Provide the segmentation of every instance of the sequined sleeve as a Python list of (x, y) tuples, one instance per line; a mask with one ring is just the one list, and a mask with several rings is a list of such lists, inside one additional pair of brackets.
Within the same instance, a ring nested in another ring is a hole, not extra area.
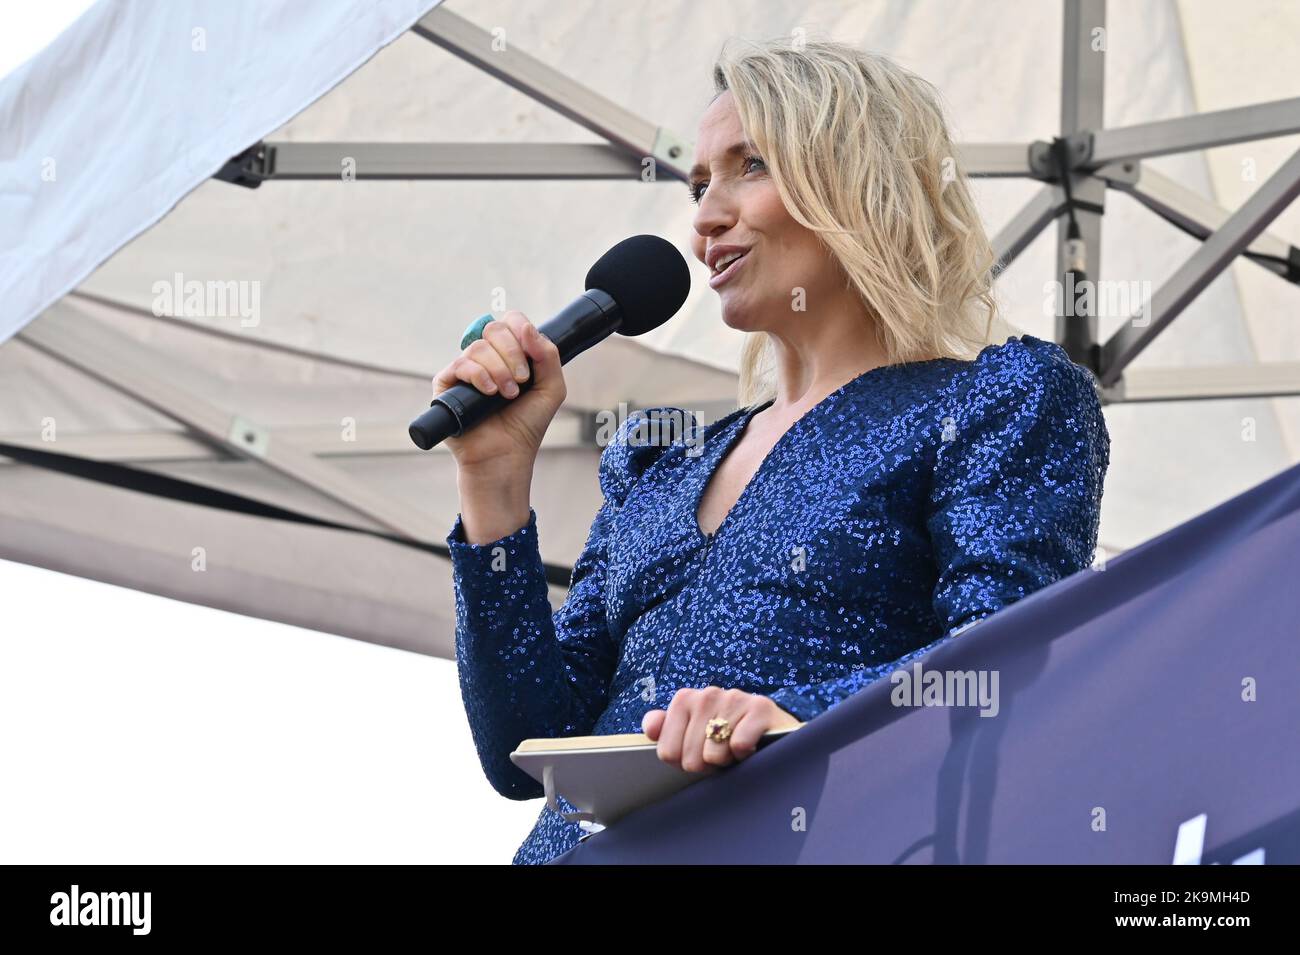
[(634, 411), (600, 454), (599, 481), (604, 499), (593, 522), (586, 543), (573, 568), (568, 595), (561, 609), (552, 614), (538, 542), (537, 515), (531, 508), (528, 523), (512, 534), (479, 546), (466, 542), (460, 513), (446, 541), (450, 549), (457, 620), (455, 649), (462, 696), (475, 745), (487, 779), (498, 793), (517, 800), (542, 796), (542, 786), (512, 764), (508, 756), (522, 739), (587, 735), (606, 705), (609, 684), (617, 662), (618, 644), (608, 628), (605, 610), (605, 554), (612, 523), (625, 498), (654, 453), (654, 448), (627, 442), (628, 433), (643, 412)]
[(1055, 343), (1013, 341), (982, 356), (972, 367), (970, 382), (940, 431), (926, 521), (938, 574), (932, 603), (940, 628), (933, 642), (885, 665), (858, 670), (845, 678), (785, 688), (771, 694), (776, 703), (805, 721), (931, 649), (934, 645), (1039, 589), (1090, 566), (1096, 546), (1104, 479), (1109, 463), (1110, 440), (1092, 378)]

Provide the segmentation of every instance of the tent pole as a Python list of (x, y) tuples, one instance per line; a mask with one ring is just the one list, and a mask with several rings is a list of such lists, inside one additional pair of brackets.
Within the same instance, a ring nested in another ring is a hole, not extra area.
[(411, 27), (413, 32), (459, 57), (628, 152), (640, 162), (651, 157), (657, 166), (681, 181), (686, 181), (694, 145), (665, 129), (649, 122), (544, 63), (512, 46), (503, 31), (490, 33), (440, 5)]
[(1064, 192), (1059, 185), (1044, 185), (1033, 197), (991, 241), (997, 257), (996, 273), (1003, 272), (1026, 247), (1051, 223), (1057, 219), (1065, 205)]
[(225, 411), (159, 374), (158, 369), (167, 367), (166, 357), (138, 344), (128, 344), (105, 327), (91, 322), (78, 322), (52, 308), (16, 336), (52, 357), (128, 395), (233, 452), (256, 461), (332, 499), (393, 534), (421, 543), (433, 543), (432, 538), (421, 537), (412, 528), (432, 528), (432, 516), (406, 507), (396, 508), (382, 495), (361, 484), (336, 467), (297, 447), (285, 438), (241, 416)]
[(1064, 11), (1060, 136), (1066, 140), (1070, 168), (1056, 170), (1065, 181), (1066, 198), (1074, 202), (1057, 221), (1057, 275), (1064, 291), (1056, 300), (1064, 306), (1055, 315), (1055, 339), (1074, 361), (1098, 373), (1098, 322), (1094, 297), (1074, 294), (1080, 282), (1097, 283), (1101, 258), (1101, 219), (1104, 209), (1106, 189), (1103, 181), (1078, 170), (1076, 163), (1084, 149), (1077, 138), (1103, 126), (1106, 0), (1066, 0)]
[(1124, 324), (1103, 346), (1100, 380), (1103, 387), (1115, 384), (1132, 361), (1216, 277), (1300, 194), (1300, 150), (1297, 150), (1248, 200), (1208, 237), (1178, 270), (1153, 295), (1141, 319), (1134, 317)]
[(608, 144), (536, 143), (456, 143), (270, 142), (262, 144), (266, 158), (266, 171), (261, 180), (540, 180), (638, 180), (643, 169), (639, 161), (625, 150)]
[[(1197, 239), (1204, 240), (1227, 221), (1231, 212), (1139, 162), (1126, 160), (1097, 169), (1096, 175), (1106, 181), (1108, 185), (1129, 195), (1142, 205)], [(1275, 235), (1264, 231), (1241, 254), (1250, 261), (1291, 282), (1300, 284), (1300, 248)], [(1111, 174), (1119, 167), (1132, 167), (1138, 174), (1117, 178)]]
[(1300, 133), (1300, 97), (1287, 99), (1104, 130), (1098, 122), (1094, 135), (1089, 165), (1095, 167), (1125, 159), (1148, 158)]

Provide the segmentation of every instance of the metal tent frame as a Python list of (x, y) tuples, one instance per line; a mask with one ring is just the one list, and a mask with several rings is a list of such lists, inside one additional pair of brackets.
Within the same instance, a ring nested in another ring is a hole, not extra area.
[[(1142, 164), (1142, 159), (1300, 133), (1300, 97), (1112, 129), (1103, 128), (1106, 0), (1064, 0), (1061, 133), (1050, 142), (961, 144), (958, 166), (975, 178), (1026, 177), (1044, 186), (993, 239), (1000, 274), (1054, 220), (1057, 224), (1057, 270), (1066, 307), (1056, 314), (1055, 339), (1075, 361), (1092, 371), (1106, 403), (1288, 396), (1300, 395), (1300, 361), (1139, 371), (1128, 366), (1239, 254), (1293, 284), (1300, 284), (1300, 248), (1264, 230), (1300, 193), (1299, 149), (1236, 211), (1224, 209)], [(335, 143), (260, 142), (231, 160), (216, 178), (255, 188), (272, 180), (419, 179), (487, 180), (656, 178), (657, 169), (684, 182), (693, 147), (686, 139), (627, 110), (522, 51), (496, 44), (491, 33), (439, 6), (411, 30), (609, 141), (603, 144)], [(1108, 187), (1124, 193), (1203, 243), (1104, 343), (1098, 339), (1098, 281), (1090, 264), (1100, 262), (1102, 219)]]

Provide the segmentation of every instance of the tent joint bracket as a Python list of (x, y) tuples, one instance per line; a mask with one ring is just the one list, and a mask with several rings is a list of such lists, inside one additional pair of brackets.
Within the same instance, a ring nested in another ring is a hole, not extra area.
[(214, 174), (212, 178), (248, 188), (257, 189), (262, 182), (274, 176), (275, 156), (275, 148), (260, 140), (227, 161), (223, 167)]
[(264, 458), (269, 450), (271, 435), (268, 429), (240, 415), (233, 415), (231, 419), (227, 439), (232, 445), (243, 453), (255, 458)]
[[(1036, 178), (1049, 182), (1057, 182), (1061, 179), (1055, 140), (1051, 141), (1038, 140), (1029, 144), (1029, 156), (1030, 174)], [(1093, 135), (1091, 131), (1083, 131), (1057, 138), (1064, 141), (1068, 167), (1071, 172), (1091, 172), (1088, 168), (1093, 152)]]

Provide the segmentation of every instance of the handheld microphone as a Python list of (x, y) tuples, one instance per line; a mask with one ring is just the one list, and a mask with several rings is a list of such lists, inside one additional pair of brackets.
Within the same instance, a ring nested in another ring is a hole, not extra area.
[[(690, 290), (690, 271), (684, 258), (670, 242), (656, 235), (637, 235), (621, 241), (604, 254), (587, 273), (584, 292), (538, 329), (557, 346), (562, 364), (614, 333), (636, 337), (664, 324), (681, 308)], [(409, 433), (416, 446), (427, 451), (448, 437), (458, 437), (511, 401), (517, 400), (534, 383), (532, 360), (528, 359), (530, 377), (519, 385), (521, 394), (510, 400), (499, 394), (485, 394), (466, 382), (459, 382), (433, 399), (430, 408), (410, 423)]]

